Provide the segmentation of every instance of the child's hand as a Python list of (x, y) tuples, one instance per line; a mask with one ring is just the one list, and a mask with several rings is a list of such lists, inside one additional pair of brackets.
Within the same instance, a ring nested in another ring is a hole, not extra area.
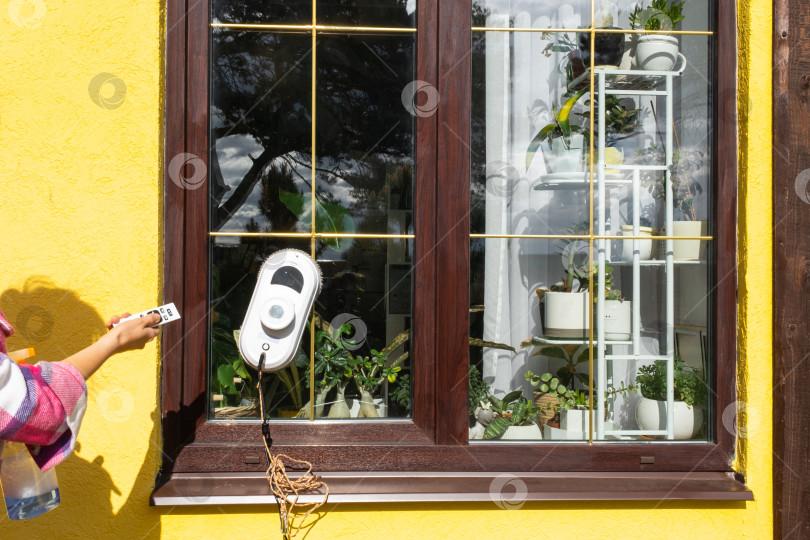
[(113, 342), (115, 349), (114, 353), (118, 353), (138, 349), (144, 348), (145, 344), (153, 340), (160, 332), (159, 328), (150, 328), (155, 324), (159, 323), (161, 319), (160, 315), (156, 313), (152, 313), (140, 318), (118, 324), (121, 319), (129, 316), (129, 313), (125, 313), (120, 316), (113, 316), (107, 324), (108, 329), (114, 324), (118, 325), (111, 329), (108, 335)]

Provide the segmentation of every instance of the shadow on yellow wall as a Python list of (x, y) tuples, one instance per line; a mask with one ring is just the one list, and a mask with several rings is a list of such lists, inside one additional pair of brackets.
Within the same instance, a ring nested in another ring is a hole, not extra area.
[[(7, 519), (4, 511), (0, 508), (0, 538), (50, 538), (58, 531), (59, 538), (117, 537), (122, 538), (157, 538), (161, 537), (160, 512), (148, 507), (148, 495), (154, 484), (154, 467), (143, 462), (131, 464), (133, 470), (139, 468), (126, 500), (116, 512), (113, 506), (113, 496), (122, 496), (122, 488), (104, 467), (105, 457), (102, 453), (91, 458), (93, 451), (90, 444), (82, 444), (82, 431), (92, 430), (95, 446), (104, 448), (106, 442), (97, 438), (106, 436), (115, 437), (121, 427), (110, 429), (98, 425), (90, 426), (86, 417), (74, 453), (56, 468), (62, 504), (54, 510), (30, 521), (14, 522)], [(107, 331), (102, 317), (93, 307), (81, 300), (76, 292), (58, 287), (48, 277), (34, 276), (27, 279), (21, 290), (9, 289), (0, 294), (0, 307), (16, 331), (8, 341), (9, 351), (32, 346), (37, 354), (32, 361), (59, 361), (92, 344)], [(142, 435), (154, 445), (158, 440), (159, 416), (156, 409), (151, 416), (152, 433)], [(97, 384), (98, 374), (91, 385), (103, 391), (104, 382)], [(90, 399), (89, 408), (94, 406)]]

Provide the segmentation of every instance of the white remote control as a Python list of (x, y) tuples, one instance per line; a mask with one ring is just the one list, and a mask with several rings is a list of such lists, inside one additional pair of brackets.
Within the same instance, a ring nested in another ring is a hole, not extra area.
[(285, 249), (276, 252), (265, 261), (259, 272), (256, 285), (239, 334), (238, 347), (243, 358), (252, 368), (259, 369), (262, 353), (265, 359), (261, 371), (273, 371), (281, 369), (290, 363), (297, 353), (307, 320), (321, 286), (321, 273), (317, 263), (306, 253), (293, 249)]
[(181, 318), (181, 317), (173, 302), (158, 307), (135, 314), (121, 320), (117, 323), (112, 325), (114, 327), (121, 323), (143, 317), (152, 313), (158, 313), (161, 317), (161, 321), (152, 327), (156, 327)]

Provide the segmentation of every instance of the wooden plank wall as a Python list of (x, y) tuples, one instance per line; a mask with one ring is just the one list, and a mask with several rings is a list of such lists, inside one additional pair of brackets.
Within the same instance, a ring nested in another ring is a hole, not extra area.
[(773, 158), (774, 234), (774, 316), (773, 357), (774, 379), (774, 537), (780, 539), (810, 539), (810, 453), (810, 38), (810, 4), (805, 0), (774, 0), (774, 102), (773, 106), (774, 142)]

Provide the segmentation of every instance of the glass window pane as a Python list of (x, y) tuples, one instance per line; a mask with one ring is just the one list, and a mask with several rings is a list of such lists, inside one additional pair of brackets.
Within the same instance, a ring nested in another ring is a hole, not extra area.
[(503, 28), (580, 28), (589, 26), (591, 18), (591, 0), (569, 0), (565, 2), (538, 2), (530, 0), (513, 1), (497, 0), (473, 0), (472, 11), (472, 22), (474, 27)]
[[(306, 239), (253, 238), (219, 237), (211, 241), (210, 307), (209, 400), (209, 419), (259, 419), (257, 372), (244, 362), (239, 353), (236, 333), (240, 329), (254, 290), (259, 270), (266, 257), (277, 250), (291, 248), (309, 252), (311, 242)], [(262, 374), (262, 380), (266, 409), (272, 417), (290, 417), (298, 413), (306, 402), (309, 394), (306, 382), (306, 372), (309, 365), (309, 347), (305, 335), (299, 355), (289, 366), (277, 372)]]
[(249, 31), (232, 31), (214, 30), (212, 51), (211, 138), (214, 148), (211, 152), (211, 230), (223, 232), (288, 232), (296, 230), (296, 215), (289, 210), (290, 200), (284, 194), (310, 190), (311, 119), (311, 36), (304, 34), (268, 33)]
[(297, 1), (271, 0), (212, 0), (212, 19), (213, 23), (257, 24), (312, 24), (312, 1), (301, 2)]
[(381, 0), (359, 1), (333, 0), (317, 0), (317, 12), (318, 24), (338, 26), (355, 26), (397, 28), (411, 28), (415, 27), (416, 0)]
[[(309, 418), (309, 387), (314, 380), (316, 392), (316, 418), (403, 418), (411, 415), (411, 364), (409, 359), (412, 297), (411, 251), (408, 241), (363, 238), (354, 240), (345, 251), (336, 251), (327, 243), (317, 243), (316, 258), (322, 272), (322, 289), (314, 308), (316, 374), (309, 373), (311, 339), (308, 322), (298, 355), (288, 367), (262, 376), (266, 408), (272, 418)], [(239, 354), (234, 333), (240, 328), (254, 289), (259, 269), (266, 258), (277, 250), (291, 248), (309, 252), (309, 239), (251, 238), (219, 238), (212, 240), (211, 307), (209, 393), (210, 417), (215, 419), (258, 418), (257, 373), (243, 362)]]
[[(262, 390), (271, 418), (310, 418), (309, 395), (313, 388), (315, 416), (322, 418), (403, 418), (411, 415), (410, 366), (410, 332), (412, 312), (414, 117), (403, 104), (402, 95), (414, 78), (414, 37), (412, 33), (366, 34), (318, 34), (317, 50), (312, 54), (312, 34), (213, 29), (211, 116), (211, 232), (230, 235), (212, 237), (209, 403), (211, 418), (256, 418), (256, 372), (243, 364), (236, 346), (236, 335), (245, 313), (262, 262), (276, 250), (292, 247), (310, 253), (311, 245), (323, 274), (323, 287), (302, 340), (299, 354), (287, 368), (262, 377)], [(312, 89), (317, 93), (316, 108), (312, 110)], [(316, 81), (311, 80), (313, 60), (316, 64)], [(299, 238), (284, 237), (290, 233), (307, 235)], [(311, 147), (314, 128), (317, 146)], [(376, 238), (356, 235), (386, 235)]]
[[(330, 242), (318, 243), (317, 259), (323, 273), (323, 289), (316, 302), (315, 314), (331, 327), (333, 335), (331, 340), (316, 341), (316, 360), (323, 360), (325, 369), (315, 377), (316, 388), (322, 391), (325, 401), (323, 413), (326, 418), (373, 418), (375, 414), (380, 417), (397, 418), (409, 417), (411, 413), (410, 388), (411, 372), (409, 354), (411, 348), (410, 333), (412, 313), (412, 254), (410, 242), (384, 239), (357, 238), (343, 251), (336, 251)], [(349, 377), (336, 368), (327, 373), (333, 342), (346, 352)], [(344, 326), (347, 334), (335, 337), (336, 330)]]
[(409, 217), (412, 210), (415, 117), (402, 104), (402, 94), (414, 78), (414, 56), (415, 38), (411, 35), (324, 35), (319, 38), (318, 52), (317, 111), (317, 136), (318, 174), (316, 184), (324, 205), (333, 204), (337, 215), (332, 219), (322, 220), (323, 232), (354, 232), (368, 234), (405, 234), (412, 232)]
[[(676, 49), (657, 53), (656, 61), (669, 57), (669, 64), (641, 64), (641, 45), (622, 33), (597, 33), (594, 59), (590, 58), (590, 34), (474, 31), (472, 64), (471, 219), (471, 337), (470, 360), (471, 370), (470, 439), (573, 440), (593, 439), (614, 441), (710, 439), (711, 397), (712, 295), (710, 248), (712, 229), (713, 72), (711, 35), (675, 36)], [(695, 23), (699, 28), (707, 19), (704, 13)]]

